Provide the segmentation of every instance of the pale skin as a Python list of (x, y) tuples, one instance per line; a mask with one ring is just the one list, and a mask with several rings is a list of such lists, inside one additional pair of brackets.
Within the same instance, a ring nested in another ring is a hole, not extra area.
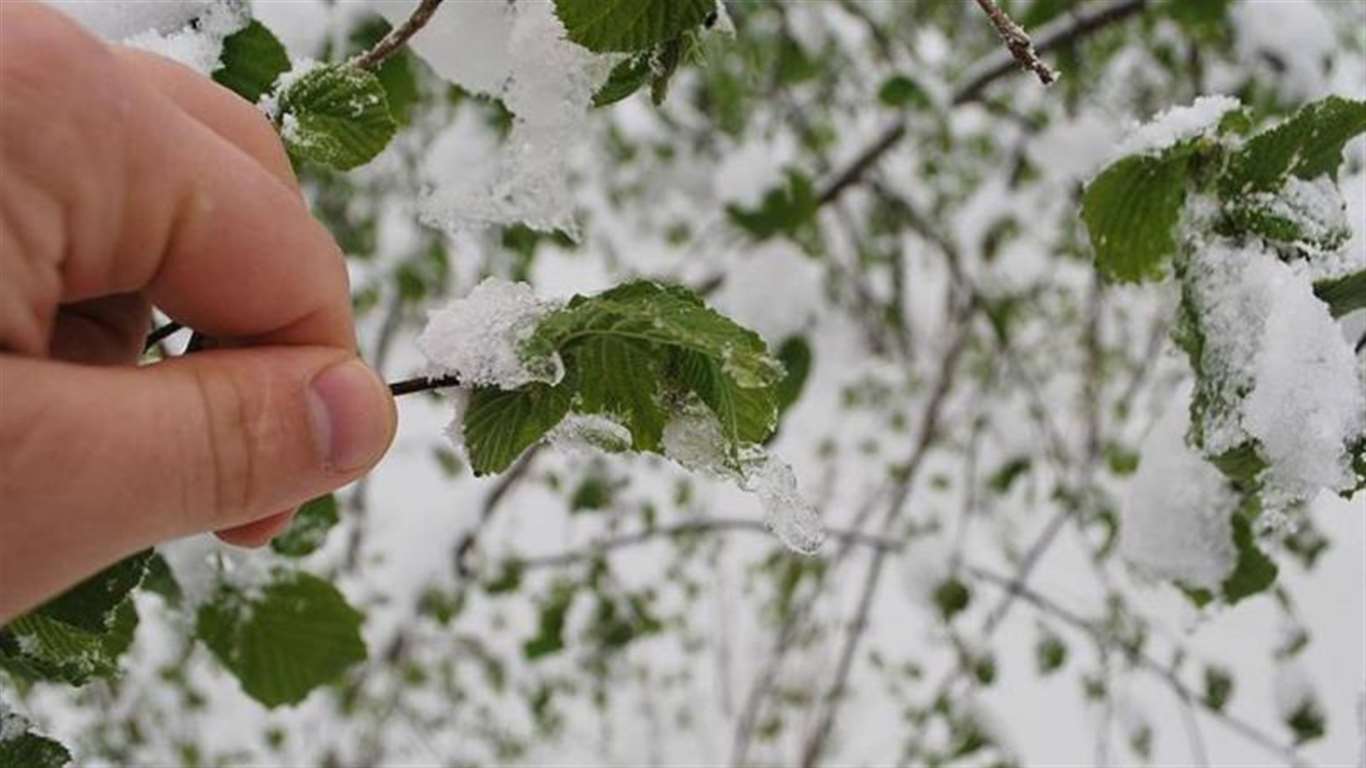
[[(121, 558), (157, 543), (210, 530), (234, 546), (260, 546), (286, 528), (299, 504), (355, 480), (378, 461), (393, 438), (396, 418), (392, 399), (380, 378), (357, 359), (345, 262), (331, 236), (309, 215), (281, 142), (259, 110), (197, 73), (157, 56), (105, 45), (53, 10), (8, 0), (0, 3), (0, 625)], [(141, 367), (138, 362), (153, 306), (228, 346)]]

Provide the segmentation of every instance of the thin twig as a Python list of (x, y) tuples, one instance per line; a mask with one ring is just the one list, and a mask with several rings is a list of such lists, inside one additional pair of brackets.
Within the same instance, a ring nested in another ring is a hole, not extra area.
[[(551, 555), (517, 559), (518, 566), (524, 570), (531, 570), (561, 567), (594, 560), (609, 552), (646, 543), (657, 539), (731, 531), (772, 534), (766, 525), (759, 520), (744, 518), (707, 518), (652, 528), (601, 540), (582, 547)], [(865, 546), (878, 550), (900, 550), (905, 543), (886, 537), (864, 533), (855, 529), (827, 528), (825, 533), (832, 539), (850, 544)]]
[[(1095, 32), (1136, 14), (1147, 7), (1149, 0), (1115, 0), (1103, 5), (1089, 6), (1044, 27), (1035, 37), (1035, 53), (1041, 53), (1070, 44)], [(818, 199), (823, 206), (860, 180), (866, 171), (876, 165), (884, 155), (899, 143), (907, 134), (907, 124), (904, 119), (889, 126), (843, 170), (837, 173), (822, 187)], [(1018, 70), (1014, 58), (1002, 50), (999, 55), (988, 57), (972, 68), (965, 82), (955, 90), (950, 102), (953, 107), (979, 100), (988, 85)]]
[(542, 442), (534, 445), (522, 454), (510, 470), (500, 476), (497, 484), (484, 500), (479, 519), (475, 526), (464, 534), (453, 550), (452, 554), (455, 572), (463, 578), (468, 578), (474, 573), (470, 563), (471, 557), (477, 545), (479, 537), (497, 511), (500, 503), (528, 474), (537, 455), (546, 443)]
[(388, 386), (392, 395), (396, 397), (414, 393), (429, 391), (438, 389), (462, 386), (457, 376), (453, 375), (446, 375), (434, 377), (424, 376), (391, 382)]
[(1014, 58), (1022, 68), (1034, 72), (1043, 85), (1051, 85), (1057, 77), (1053, 70), (1040, 60), (1032, 42), (1025, 30), (1007, 14), (992, 0), (977, 0), (977, 4), (986, 14)]
[(145, 340), (143, 350), (144, 354), (148, 352), (168, 338), (183, 329), (183, 325), (175, 321), (171, 321), (155, 329), (149, 333)]
[(1086, 634), (1100, 644), (1122, 651), (1136, 666), (1157, 676), (1180, 697), (1193, 703), (1199, 703), (1208, 715), (1222, 722), (1245, 738), (1282, 758), (1292, 765), (1303, 766), (1308, 764), (1293, 748), (1278, 742), (1249, 723), (1229, 713), (1211, 706), (1185, 684), (1174, 671), (1145, 653), (1131, 642), (1115, 636), (1100, 625), (1086, 619), (1031, 588), (1018, 585), (1015, 579), (974, 565), (967, 565), (964, 570), (975, 579), (1010, 592), (1038, 610)]
[(357, 56), (351, 61), (352, 65), (364, 69), (375, 70), (388, 58), (405, 45), (411, 37), (426, 25), (444, 0), (421, 0), (417, 7), (406, 21), (394, 28), (369, 50)]
[[(847, 629), (832, 682), (823, 695), (815, 727), (804, 746), (801, 761), (802, 768), (812, 768), (820, 762), (836, 720), (860, 642), (868, 626), (873, 600), (877, 591), (889, 549), (880, 548), (875, 551), (866, 574), (855, 614)], [(958, 317), (959, 332), (947, 350), (939, 366), (941, 375), (926, 405), (925, 415), (918, 439), (904, 467), (891, 503), (884, 518), (880, 535), (884, 539), (891, 538), (895, 523), (904, 509), (919, 469), (939, 433), (939, 422), (957, 372), (959, 358), (966, 345), (971, 326), (966, 317)]]

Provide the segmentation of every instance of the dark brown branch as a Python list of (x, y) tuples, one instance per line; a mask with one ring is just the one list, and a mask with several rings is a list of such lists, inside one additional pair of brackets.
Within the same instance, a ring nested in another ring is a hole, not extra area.
[(396, 397), (414, 393), (446, 388), (461, 386), (459, 379), (453, 375), (432, 377), (416, 377), (389, 383), (389, 388), (392, 395)]
[(168, 338), (184, 328), (182, 324), (173, 321), (165, 324), (155, 329), (149, 333), (145, 340), (143, 352), (146, 353)]
[(394, 28), (371, 49), (359, 55), (351, 61), (352, 66), (372, 70), (377, 69), (383, 62), (406, 44), (410, 38), (427, 24), (444, 0), (421, 0), (417, 7), (406, 21)]
[(992, 0), (977, 0), (978, 6), (984, 11), (1014, 59), (1022, 68), (1034, 72), (1044, 86), (1051, 85), (1056, 79), (1056, 75), (1050, 67), (1038, 58), (1037, 52), (1027, 33)]

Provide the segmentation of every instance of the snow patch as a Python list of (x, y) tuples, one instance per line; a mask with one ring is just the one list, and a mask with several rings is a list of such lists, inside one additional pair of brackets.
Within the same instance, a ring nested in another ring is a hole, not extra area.
[(717, 417), (694, 395), (667, 423), (663, 432), (662, 447), (665, 456), (689, 470), (731, 480), (740, 488), (757, 496), (764, 510), (765, 525), (791, 550), (804, 554), (814, 554), (824, 542), (826, 534), (816, 509), (800, 492), (795, 474), (790, 465), (760, 446), (745, 446), (737, 464), (728, 451), (728, 445)]
[(537, 297), (528, 284), (510, 282), (497, 278), (487, 278), (465, 297), (454, 300), (445, 307), (430, 313), (428, 323), (416, 341), (418, 348), (428, 359), (433, 375), (456, 375), (463, 387), (491, 386), (510, 391), (531, 382), (557, 383), (563, 375), (563, 365), (558, 355), (539, 361), (524, 361), (519, 351), (522, 342), (533, 333), (540, 320), (558, 305)]
[(1255, 383), (1243, 406), (1244, 422), (1249, 433), (1260, 441), (1262, 454), (1269, 464), (1262, 476), (1264, 504), (1272, 510), (1309, 500), (1322, 489), (1338, 491), (1351, 488), (1356, 482), (1349, 455), (1350, 446), (1366, 432), (1366, 383), (1361, 380), (1353, 351), (1324, 304), (1313, 293), (1311, 280), (1276, 260), (1266, 265), (1272, 294), (1260, 351), (1255, 364)]
[(1141, 446), (1141, 462), (1122, 507), (1120, 549), (1127, 561), (1153, 577), (1174, 580), (1189, 587), (1217, 590), (1236, 564), (1237, 555), (1232, 536), (1232, 516), (1240, 500), (1223, 475), (1185, 442), (1189, 419), (1184, 397), (1177, 399), (1153, 428)]
[[(516, 3), (449, 3), (414, 40), (413, 48), (439, 75), (471, 91), (499, 98), (515, 117), (511, 133), (495, 161), (495, 172), (471, 177), (463, 166), (451, 166), (439, 174), (419, 210), (426, 223), (451, 231), (487, 225), (521, 222), (539, 230), (577, 231), (568, 180), (569, 157), (585, 132), (593, 94), (609, 74), (614, 58), (594, 54), (568, 40), (563, 26), (549, 0), (526, 0)], [(375, 7), (393, 23), (404, 21), (416, 3), (375, 2)]]
[(1114, 157), (1118, 158), (1137, 153), (1154, 154), (1186, 140), (1203, 135), (1216, 127), (1226, 113), (1240, 108), (1241, 104), (1237, 98), (1220, 95), (1198, 97), (1190, 106), (1172, 107), (1144, 124), (1134, 127), (1115, 152)]

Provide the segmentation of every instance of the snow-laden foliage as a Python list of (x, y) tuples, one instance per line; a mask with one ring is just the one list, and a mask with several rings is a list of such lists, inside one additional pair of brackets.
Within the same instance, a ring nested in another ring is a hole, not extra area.
[(260, 0), (217, 2), (58, 3), (112, 42), (134, 38), (196, 66), (270, 116), (290, 152), (311, 207), (347, 253), (363, 357), (396, 380), (463, 385), (400, 400), (402, 429), (389, 459), (364, 483), (310, 503), (269, 549), (242, 553), (205, 536), (172, 543), (128, 561), (0, 631), (0, 694), (85, 763), (99, 764), (723, 764), (1342, 763), (1356, 758), (1350, 714), (1359, 685), (1360, 496), (1366, 241), (1361, 125), (1362, 11), (1355, 4), (1032, 0), (1004, 3), (1061, 78), (1047, 90), (1019, 72), (976, 3), (445, 0), (401, 48), (367, 59), (418, 6), (416, 0)]

